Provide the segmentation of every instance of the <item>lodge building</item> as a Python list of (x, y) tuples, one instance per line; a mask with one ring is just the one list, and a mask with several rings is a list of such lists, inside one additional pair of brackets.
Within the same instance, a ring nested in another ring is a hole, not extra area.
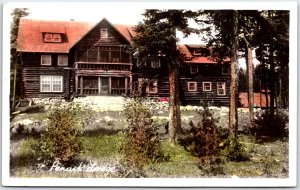
[[(167, 64), (163, 63), (160, 59), (154, 59), (141, 63), (133, 56), (133, 51), (131, 45), (132, 39), (135, 35), (134, 26), (114, 25), (105, 18), (96, 24), (83, 22), (67, 21), (43, 21), (37, 20), (21, 19), (19, 29), (17, 44), (17, 51), (21, 54), (22, 78), (22, 83), (21, 87), (24, 94), (25, 98), (61, 97), (68, 98), (76, 96), (107, 95), (123, 95), (130, 96), (138, 90), (142, 90), (144, 95), (152, 97), (169, 97), (169, 85), (167, 69)], [(178, 48), (184, 60), (179, 72), (180, 80), (179, 90), (180, 89), (181, 104), (199, 105), (205, 97), (212, 105), (229, 105), (229, 100), (230, 70), (229, 63), (225, 61), (218, 63), (211, 58), (210, 51), (206, 46), (200, 45), (179, 45)]]

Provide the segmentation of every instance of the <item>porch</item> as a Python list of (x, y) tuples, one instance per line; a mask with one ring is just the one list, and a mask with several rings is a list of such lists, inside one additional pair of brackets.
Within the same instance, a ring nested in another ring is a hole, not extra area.
[(77, 76), (75, 82), (75, 89), (76, 95), (127, 95), (131, 93), (131, 77), (117, 76)]

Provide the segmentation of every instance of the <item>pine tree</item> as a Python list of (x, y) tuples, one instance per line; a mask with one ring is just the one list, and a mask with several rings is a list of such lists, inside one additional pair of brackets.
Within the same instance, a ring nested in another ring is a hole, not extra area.
[(19, 63), (19, 55), (17, 51), (16, 52), (17, 46), (17, 40), (19, 27), (20, 19), (25, 16), (29, 15), (28, 10), (27, 8), (15, 8), (11, 14), (12, 18), (13, 16), (13, 21), (11, 25), (11, 37), (10, 41), (11, 45), (11, 56), (10, 60), (11, 64), (11, 88), (10, 93), (11, 91), (11, 97), (12, 103), (11, 107), (14, 108), (16, 99), (16, 86), (18, 78), (19, 73), (18, 70), (20, 66)]
[(167, 64), (168, 68), (169, 82), (169, 91), (170, 95), (169, 99), (170, 107), (169, 116), (170, 120), (169, 125), (169, 132), (171, 140), (175, 142), (177, 133), (181, 128), (180, 104), (179, 87), (179, 78), (178, 74), (179, 70), (179, 66), (182, 62), (182, 58), (177, 48), (177, 44), (176, 31), (182, 31), (187, 35), (191, 33), (197, 31), (188, 27), (188, 18), (197, 18), (197, 13), (191, 11), (185, 10), (146, 10), (144, 14), (144, 22), (139, 24), (136, 28), (137, 35), (133, 40), (135, 48), (138, 49), (139, 56), (143, 58), (148, 57), (159, 57), (163, 63)]

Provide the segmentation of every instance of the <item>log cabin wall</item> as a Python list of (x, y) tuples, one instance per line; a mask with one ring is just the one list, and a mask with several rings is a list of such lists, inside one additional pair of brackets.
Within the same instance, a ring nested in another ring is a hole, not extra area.
[[(180, 80), (179, 85), (181, 104), (184, 105), (201, 105), (205, 100), (208, 101), (209, 105), (218, 106), (229, 106), (230, 81), (230, 77), (229, 73), (222, 73), (222, 68), (228, 69), (230, 65), (212, 64), (197, 64), (198, 72), (191, 74), (191, 69), (189, 64), (184, 63), (180, 68)], [(134, 86), (135, 91), (138, 91), (138, 82), (139, 78), (142, 79), (147, 80), (144, 84), (145, 85), (143, 95), (149, 97), (169, 97), (169, 88), (168, 69), (166, 64), (162, 64), (162, 68), (153, 69), (149, 64), (143, 66), (135, 69), (133, 75), (134, 75), (135, 87)], [(147, 90), (149, 83), (148, 81), (157, 81), (157, 93), (147, 93)], [(211, 88), (208, 92), (203, 90), (203, 82), (207, 83), (211, 83)], [(196, 87), (195, 91), (190, 91), (188, 87), (189, 82), (196, 83)], [(220, 88), (223, 83), (224, 92), (220, 94), (221, 89), (218, 90), (218, 82)]]
[[(219, 64), (197, 64), (198, 72), (191, 74), (191, 65), (187, 65), (180, 69), (180, 78), (181, 98), (183, 104), (194, 105), (201, 105), (205, 100), (208, 101), (209, 105), (220, 106), (229, 106), (230, 90), (230, 76), (228, 71), (229, 65), (227, 64), (223, 65)], [(188, 83), (193, 83), (196, 82), (196, 90), (194, 91), (188, 88)], [(204, 83), (211, 87), (209, 90), (205, 91)], [(222, 73), (222, 68), (227, 71), (226, 73)]]
[[(68, 61), (68, 65), (60, 66), (58, 64), (58, 56), (61, 55), (68, 56), (68, 54), (58, 53), (22, 53), (22, 80), (23, 84), (22, 86), (24, 93), (25, 98), (33, 98), (37, 97), (41, 98), (46, 97), (63, 97), (68, 98), (70, 95), (70, 73), (71, 73), (70, 69), (72, 64)], [(61, 89), (57, 90), (51, 90), (55, 84), (50, 81), (50, 90), (44, 90), (45, 92), (41, 89), (42, 84), (41, 79), (42, 76), (46, 76), (50, 77), (54, 76), (63, 77), (57, 82), (62, 83), (57, 85), (61, 85)], [(48, 55), (51, 57), (51, 65), (41, 65), (41, 56)]]

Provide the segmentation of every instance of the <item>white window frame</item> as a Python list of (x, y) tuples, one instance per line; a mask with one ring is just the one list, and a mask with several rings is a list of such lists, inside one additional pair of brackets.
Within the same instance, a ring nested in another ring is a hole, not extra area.
[(150, 81), (148, 87), (147, 89), (149, 90), (147, 90), (149, 94), (157, 94), (158, 92), (157, 80), (154, 80), (153, 83), (152, 87), (150, 87)]
[[(206, 82), (202, 82), (202, 88), (204, 92), (212, 91), (212, 82), (204, 81)], [(206, 84), (209, 84), (209, 89), (206, 89)]]
[[(63, 92), (63, 76), (55, 75), (41, 75), (40, 78), (40, 92)], [(48, 90), (43, 90), (43, 85), (50, 85), (50, 89)], [(60, 88), (59, 90), (55, 90), (54, 87), (54, 85), (58, 85), (56, 84), (60, 84)], [(58, 79), (60, 80), (55, 80)]]
[[(190, 72), (191, 74), (195, 74), (198, 73), (198, 65), (194, 64), (191, 64), (190, 67)], [(196, 72), (193, 71), (193, 67), (197, 68), (196, 69)]]
[[(222, 95), (226, 95), (226, 82), (217, 82), (217, 95), (224, 96)], [(220, 90), (223, 90), (224, 93), (220, 93)]]
[[(198, 87), (197, 86), (197, 82), (195, 81), (190, 81), (188, 82), (187, 83), (188, 91), (191, 92), (196, 92)], [(194, 89), (193, 90), (192, 83), (194, 85)]]
[[(41, 55), (41, 65), (46, 66), (51, 66), (52, 62), (52, 59), (51, 55)], [(44, 62), (43, 63), (44, 58), (45, 58), (48, 57), (49, 58), (50, 56), (50, 59), (49, 63), (43, 64)]]
[(101, 28), (100, 31), (100, 38), (108, 38), (108, 32), (107, 28)]
[[(58, 66), (68, 66), (68, 55), (58, 55), (58, 59), (57, 60)], [(64, 62), (61, 62), (62, 61)]]
[(151, 60), (151, 68), (160, 68), (161, 67), (160, 60), (158, 59), (153, 59), (155, 60)]
[[(230, 74), (230, 70), (229, 66), (222, 66), (222, 75), (229, 75)], [(224, 72), (225, 71), (227, 72)]]

